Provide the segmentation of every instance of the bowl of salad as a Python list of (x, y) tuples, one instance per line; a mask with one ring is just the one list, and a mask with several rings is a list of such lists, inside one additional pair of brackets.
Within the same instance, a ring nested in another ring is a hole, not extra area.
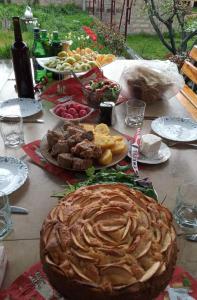
[(88, 105), (95, 108), (99, 108), (100, 103), (103, 102), (112, 102), (116, 103), (118, 99), (121, 90), (120, 86), (117, 82), (107, 79), (103, 78), (99, 78), (99, 79), (92, 80), (85, 84), (83, 88), (83, 92), (86, 98)]

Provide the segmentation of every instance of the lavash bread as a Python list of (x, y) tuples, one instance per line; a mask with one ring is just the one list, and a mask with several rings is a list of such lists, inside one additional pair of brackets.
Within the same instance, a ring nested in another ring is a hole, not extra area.
[(165, 207), (159, 204), (153, 199), (140, 192), (121, 184), (103, 184), (83, 187), (68, 195), (50, 212), (43, 224), (41, 232), (40, 250), (43, 267), (52, 285), (64, 296), (71, 300), (115, 300), (131, 300), (153, 299), (164, 289), (170, 280), (175, 266), (177, 254), (176, 236), (172, 221), (172, 215)]

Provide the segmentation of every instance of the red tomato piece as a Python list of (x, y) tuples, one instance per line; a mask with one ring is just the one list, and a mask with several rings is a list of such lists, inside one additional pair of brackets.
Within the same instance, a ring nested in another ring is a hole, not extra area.
[(66, 112), (62, 114), (62, 117), (69, 119), (73, 119), (73, 115)]
[(82, 108), (83, 110), (83, 106), (79, 104), (77, 104), (76, 103), (75, 108), (77, 111), (78, 113)]
[(73, 118), (76, 118), (74, 119), (79, 118), (79, 114), (77, 113), (73, 115)]
[(69, 108), (68, 111), (69, 114), (74, 115), (77, 113), (76, 109), (72, 107), (73, 108)]
[(87, 111), (85, 109), (81, 109), (79, 112), (79, 116), (82, 117), (86, 116), (87, 115)]
[(63, 107), (59, 107), (55, 109), (54, 112), (59, 116), (61, 116), (64, 111), (64, 108)]
[(74, 108), (75, 107), (75, 103), (71, 103), (67, 105), (69, 105), (69, 108)]

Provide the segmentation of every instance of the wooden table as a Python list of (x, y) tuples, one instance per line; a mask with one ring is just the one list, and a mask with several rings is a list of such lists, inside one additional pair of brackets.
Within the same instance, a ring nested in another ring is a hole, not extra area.
[[(39, 234), (42, 223), (46, 216), (53, 206), (57, 203), (57, 199), (50, 196), (55, 192), (61, 190), (63, 182), (51, 175), (41, 168), (32, 163), (30, 159), (25, 159), (29, 169), (29, 178), (23, 186), (9, 197), (11, 204), (26, 207), (29, 211), (29, 215), (13, 215), (14, 230), (11, 233), (2, 243), (5, 247), (8, 256), (9, 264), (3, 286), (5, 288), (9, 286), (11, 282), (33, 264), (39, 261)], [(159, 195), (159, 199), (163, 199), (167, 195), (165, 205), (172, 211), (175, 205), (175, 200), (178, 186), (185, 180), (195, 180), (197, 183), (197, 176), (196, 165), (197, 153), (196, 149), (182, 148), (171, 148), (171, 157), (169, 161), (160, 165), (144, 165), (140, 172), (141, 177), (149, 177), (152, 181)], [(182, 266), (194, 276), (197, 276), (197, 244), (183, 239), (179, 237), (178, 241), (180, 249), (178, 261), (178, 264)], [(44, 118), (45, 124), (24, 124), (25, 139), (26, 143), (42, 138), (46, 133), (47, 129), (52, 129), (57, 125), (57, 121), (55, 117), (51, 115), (44, 106), (43, 113), (38, 116)], [(171, 115), (178, 116), (188, 116), (188, 114), (175, 97), (167, 101), (147, 107), (146, 114), (153, 116)], [(116, 107), (117, 120), (115, 128), (124, 133), (133, 135), (135, 130), (125, 126), (124, 122), (125, 104)], [(2, 101), (15, 96), (13, 74), (11, 77), (7, 76), (7, 80), (1, 89), (0, 94), (0, 98)], [(119, 61), (108, 66), (104, 67), (104, 74), (112, 79), (119, 80), (121, 69), (124, 63), (128, 65), (128, 62)], [(151, 121), (145, 120), (142, 129), (142, 133), (147, 133), (151, 132)], [(1, 140), (0, 147), (0, 155), (13, 154), (13, 150), (4, 150)], [(22, 149), (14, 152), (15, 156), (19, 157), (23, 154)]]

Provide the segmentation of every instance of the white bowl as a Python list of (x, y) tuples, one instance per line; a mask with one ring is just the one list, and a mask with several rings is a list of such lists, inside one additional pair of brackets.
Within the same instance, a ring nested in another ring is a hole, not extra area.
[[(89, 117), (94, 110), (94, 109), (90, 107), (75, 101), (71, 100), (72, 101), (68, 101), (63, 103), (58, 104), (51, 109), (48, 111), (50, 111), (52, 115), (54, 115), (57, 119), (65, 121), (79, 121), (79, 122), (84, 120)], [(57, 105), (61, 105), (63, 106), (68, 104), (80, 104), (82, 107), (86, 108), (88, 107), (90, 111), (89, 112), (88, 114), (82, 117), (73, 119), (63, 117), (59, 116), (55, 113), (55, 109)]]

